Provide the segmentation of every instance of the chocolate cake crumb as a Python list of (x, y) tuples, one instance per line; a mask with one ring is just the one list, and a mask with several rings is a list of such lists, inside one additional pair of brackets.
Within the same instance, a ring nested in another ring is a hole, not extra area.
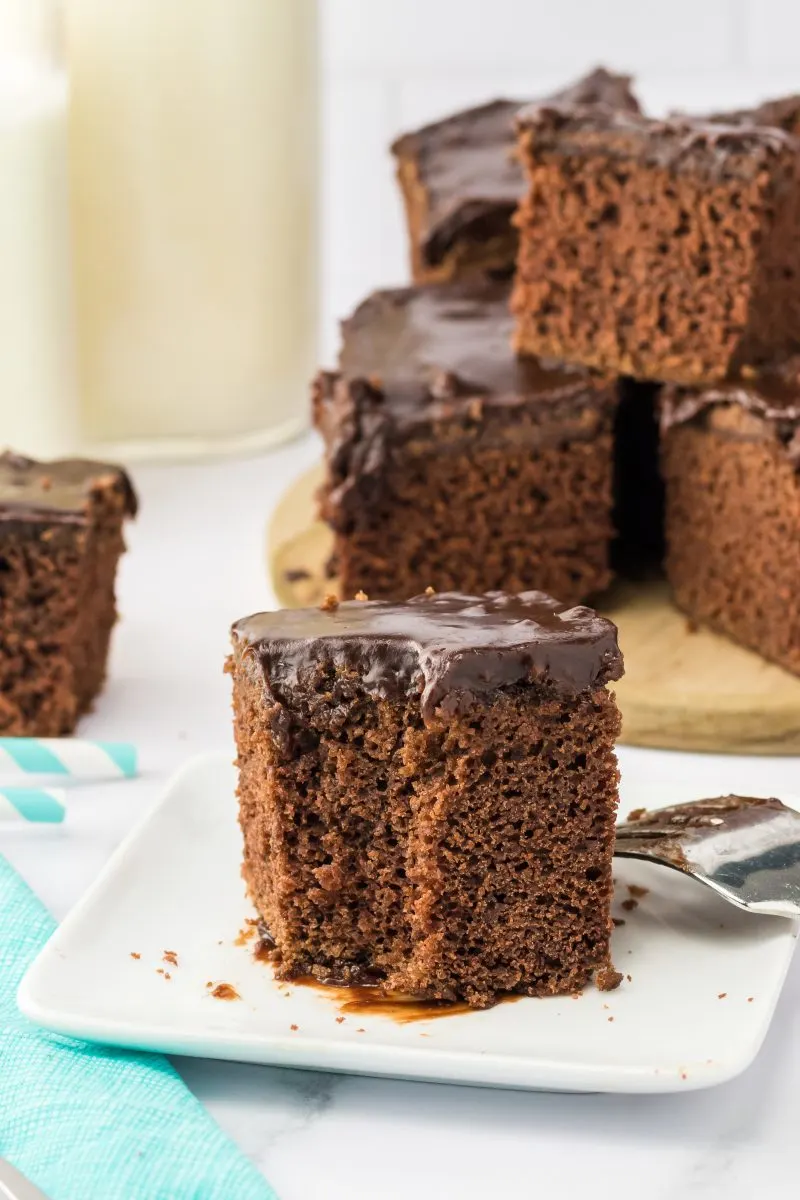
[(335, 1018), (336, 1023), (340, 1024), (344, 1022), (346, 1018), (344, 1016), (340, 1016)]
[(130, 952), (130, 957), (136, 960), (140, 960), (141, 958), (141, 954), (136, 952)]
[(613, 1023), (615, 1019), (614, 1016), (610, 1016), (606, 1019), (609, 1023)]
[(290, 1026), (290, 1030), (294, 1032), (298, 1031), (299, 1027), (295, 1024), (291, 1024)]
[(211, 995), (214, 998), (227, 1001), (241, 1000), (240, 995), (233, 986), (228, 983), (220, 983), (213, 988)]
[(640, 807), (631, 811), (627, 817), (627, 821), (634, 822), (642, 818), (647, 811), (646, 807)]
[(749, 996), (747, 999), (748, 1004), (749, 1003), (753, 1002), (754, 998), (753, 996)]
[(615, 927), (620, 927), (625, 926), (626, 922), (624, 918), (613, 917), (612, 921)]
[(638, 901), (633, 898), (629, 898), (621, 902), (621, 908), (628, 912), (631, 912), (638, 908)]
[(631, 884), (627, 886), (627, 890), (632, 897), (639, 899), (643, 898), (649, 893), (650, 889), (639, 885)]
[(333, 594), (326, 594), (320, 606), (321, 611), (326, 612), (334, 612), (339, 606), (339, 599)]
[(620, 985), (623, 979), (623, 974), (609, 965), (601, 968), (595, 973), (595, 982), (599, 991), (612, 991), (617, 989)]
[(727, 992), (721, 992), (723, 993), (719, 993), (717, 998), (719, 999), (723, 999), (727, 997)]
[(626, 974), (626, 979), (628, 982), (632, 982), (632, 977), (630, 974)]
[(179, 965), (177, 953), (175, 951), (168, 950), (164, 951), (162, 961), (176, 967)]

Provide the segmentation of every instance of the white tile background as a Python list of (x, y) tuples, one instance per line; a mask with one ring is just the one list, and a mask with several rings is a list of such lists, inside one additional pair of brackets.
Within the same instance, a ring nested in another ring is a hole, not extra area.
[(337, 345), (337, 320), (374, 287), (405, 281), (407, 273), (405, 238), (388, 143), (398, 133), (463, 106), (499, 95), (542, 95), (599, 63), (635, 74), (639, 96), (653, 113), (680, 107), (699, 110), (745, 104), (800, 89), (800, 0), (539, 0), (319, 0), (323, 14), (324, 122), (326, 163), (324, 309), (323, 354), (331, 362)]

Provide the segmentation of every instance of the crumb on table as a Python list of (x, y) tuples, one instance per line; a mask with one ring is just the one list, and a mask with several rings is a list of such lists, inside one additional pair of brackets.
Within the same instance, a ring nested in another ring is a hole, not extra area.
[(215, 986), (211, 992), (211, 996), (216, 999), (228, 1001), (240, 1000), (241, 996), (231, 984), (223, 982)]

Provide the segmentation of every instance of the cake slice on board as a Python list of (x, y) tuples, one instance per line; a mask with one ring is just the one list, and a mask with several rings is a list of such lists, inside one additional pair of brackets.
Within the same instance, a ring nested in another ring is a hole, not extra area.
[(513, 304), (517, 319), (515, 346), (519, 352), (552, 356), (639, 379), (703, 384), (724, 378), (744, 367), (758, 366), (800, 349), (800, 142), (777, 128), (717, 125), (680, 117), (662, 121), (607, 108), (552, 104), (531, 106), (518, 117), (520, 154), (528, 176), (528, 190), (519, 211), (520, 248)]
[[(525, 101), (498, 99), (454, 114), (401, 137), (392, 146), (406, 211), (413, 278), (416, 284), (468, 279), (507, 278), (513, 273), (517, 250), (517, 234), (511, 220), (524, 191), (523, 173), (515, 154), (514, 117)], [(587, 104), (602, 103), (636, 112), (639, 105), (630, 88), (631, 78), (597, 68), (550, 99)]]
[(703, 389), (666, 388), (661, 401), (662, 459), (666, 488), (666, 568), (676, 604), (694, 621), (707, 624), (795, 674), (800, 672), (800, 361), (795, 358), (757, 376)]
[(541, 589), (567, 603), (583, 602), (610, 582), (609, 554), (612, 541), (613, 423), (618, 400), (616, 383), (583, 368), (512, 355), (508, 291), (502, 284), (470, 288), (455, 284), (376, 292), (344, 323), (339, 372), (318, 375), (314, 392), (315, 422), (325, 442), (326, 478), (320, 494), (321, 516), (333, 529), (336, 543), (330, 571), (338, 576), (343, 598), (363, 589), (373, 599), (405, 599), (426, 589), (472, 591)]

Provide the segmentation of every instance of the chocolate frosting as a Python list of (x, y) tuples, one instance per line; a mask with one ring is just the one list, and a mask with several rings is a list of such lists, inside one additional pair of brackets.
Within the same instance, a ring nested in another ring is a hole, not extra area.
[[(766, 437), (775, 437), (782, 443), (795, 468), (800, 468), (800, 357), (795, 356), (782, 363), (740, 379), (726, 382), (704, 389), (692, 389), (671, 385), (663, 388), (660, 399), (660, 427), (663, 435), (678, 425), (709, 419), (718, 433), (737, 439), (762, 440)], [(726, 413), (737, 409), (739, 419), (726, 419)]]
[(580, 367), (513, 355), (510, 346), (512, 326), (506, 285), (469, 286), (449, 285), (381, 291), (368, 298), (344, 324), (339, 374), (321, 373), (315, 384), (315, 420), (325, 439), (329, 478), (325, 518), (336, 524), (358, 519), (387, 486), (387, 464), (394, 445), (436, 435), (437, 453), (458, 453), (477, 446), (540, 446), (557, 442), (592, 438), (617, 406), (616, 386)]
[(564, 153), (579, 152), (584, 154), (596, 152), (621, 160), (634, 160), (674, 171), (703, 171), (712, 176), (751, 179), (769, 163), (782, 154), (796, 155), (796, 142), (790, 135), (777, 128), (725, 124), (682, 116), (654, 119), (635, 113), (607, 107), (545, 102), (527, 106), (517, 116), (517, 129), (529, 134), (536, 149)]
[(353, 601), (331, 609), (307, 609), (255, 614), (236, 623), (231, 631), (234, 642), (257, 661), (269, 694), (284, 707), (294, 710), (310, 692), (309, 683), (319, 665), (359, 676), (367, 695), (390, 700), (419, 695), (423, 718), (429, 722), (437, 710), (444, 716), (464, 710), (475, 695), (518, 684), (546, 685), (561, 695), (576, 695), (620, 678), (624, 669), (615, 626), (584, 606), (569, 609), (538, 591), (515, 595), (493, 592), (481, 597), (452, 593), (419, 596), (404, 603)]
[[(502, 233), (526, 188), (515, 152), (514, 117), (526, 100), (497, 99), (463, 111), (398, 138), (390, 149), (399, 158), (414, 158), (419, 176), (428, 193), (428, 227), (422, 248), (429, 263), (439, 265), (463, 230), (483, 224), (490, 237)], [(602, 103), (639, 112), (638, 103), (630, 90), (630, 77), (611, 73), (599, 67), (565, 89), (550, 97), (550, 101), (589, 104)]]
[(127, 514), (134, 516), (137, 510), (137, 499), (129, 477), (120, 467), (82, 459), (66, 459), (51, 461), (37, 461), (9, 451), (0, 455), (0, 521), (8, 522), (64, 524), (83, 524), (87, 518), (87, 506), (93, 490), (104, 485), (117, 488), (124, 492)]
[(750, 125), (775, 127), (795, 136), (800, 132), (800, 95), (792, 95), (766, 101), (752, 108), (712, 114), (700, 119), (731, 125)]

